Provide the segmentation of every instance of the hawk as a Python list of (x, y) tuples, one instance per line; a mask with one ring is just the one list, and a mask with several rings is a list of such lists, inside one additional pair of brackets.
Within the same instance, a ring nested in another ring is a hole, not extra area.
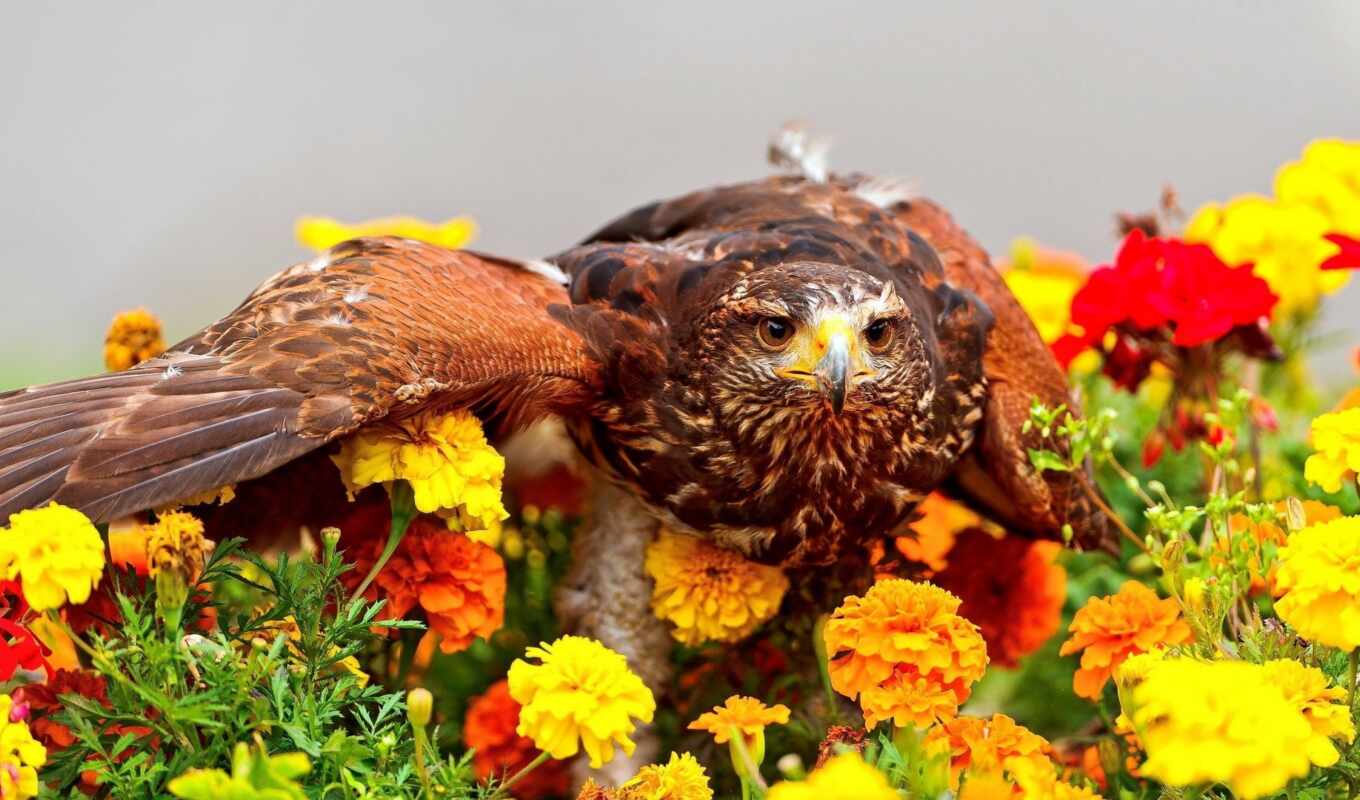
[(125, 371), (0, 394), (0, 517), (58, 500), (101, 522), (267, 474), (354, 431), (432, 409), (470, 408), (495, 436), (547, 415), (561, 418), (580, 450), (621, 495), (636, 500), (653, 520), (709, 538), (763, 562), (791, 566), (823, 566), (909, 520), (918, 501), (943, 486), (1021, 534), (1058, 539), (1067, 525), (1081, 546), (1107, 546), (1112, 534), (1077, 475), (1035, 472), (1026, 451), (1040, 444), (1022, 428), (1032, 402), (1069, 403), (1065, 376), (981, 248), (935, 203), (907, 197), (864, 175), (777, 177), (702, 191), (637, 209), (545, 262), (525, 262), (394, 238), (351, 240), (265, 280), (236, 310), (152, 360)]

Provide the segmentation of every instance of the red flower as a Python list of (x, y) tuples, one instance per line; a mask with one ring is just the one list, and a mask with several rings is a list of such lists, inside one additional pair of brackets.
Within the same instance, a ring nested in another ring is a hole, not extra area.
[[(493, 775), (503, 778), (515, 774), (531, 762), (538, 753), (533, 741), (516, 733), (520, 706), (509, 694), (507, 681), (502, 680), (490, 686), (484, 694), (472, 700), (466, 713), (463, 731), (464, 743), (475, 751), (473, 758), (474, 773), (481, 781)], [(549, 761), (533, 771), (513, 787), (511, 794), (521, 800), (529, 800), (565, 794), (570, 784), (570, 776), (565, 761)]]
[(20, 668), (29, 671), (48, 669), (46, 657), (52, 652), (36, 638), (32, 632), (25, 627), (7, 619), (0, 619), (0, 682), (9, 681)]
[(15, 691), (16, 701), (28, 703), (35, 716), (30, 725), (34, 737), (50, 750), (59, 750), (70, 746), (76, 739), (67, 726), (52, 720), (51, 716), (61, 708), (60, 695), (77, 694), (96, 701), (107, 709), (109, 704), (105, 679), (92, 671), (59, 669), (55, 671), (46, 683), (26, 685)]
[(1360, 240), (1342, 234), (1332, 233), (1322, 237), (1340, 248), (1339, 252), (1321, 263), (1320, 268), (1324, 270), (1347, 269), (1360, 268)]

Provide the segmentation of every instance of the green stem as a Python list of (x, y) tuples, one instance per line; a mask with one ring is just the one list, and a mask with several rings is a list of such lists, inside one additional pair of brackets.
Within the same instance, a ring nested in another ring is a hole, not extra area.
[(424, 726), (413, 726), (414, 738), (414, 760), (417, 773), (423, 789), (426, 800), (432, 800), (433, 796), (432, 785), (426, 763), (426, 751), (428, 744)]
[(829, 673), (829, 657), (824, 635), (825, 627), (830, 615), (823, 614), (816, 619), (812, 631), (814, 652), (817, 663), (820, 679), (828, 701), (828, 709), (831, 716), (831, 722), (835, 724), (841, 724), (840, 704), (837, 694), (832, 685)]
[(745, 736), (739, 728), (732, 726), (729, 732), (729, 745), (735, 768), (742, 782), (744, 799), (749, 797), (750, 788), (748, 784), (754, 784), (764, 791), (769, 789), (761, 774), (759, 766), (750, 750), (746, 745)]
[(1349, 707), (1353, 715), (1356, 700), (1357, 686), (1357, 668), (1360, 667), (1360, 648), (1350, 652), (1349, 657), (1347, 676), (1348, 676), (1348, 689)]
[(417, 513), (414, 503), (414, 496), (410, 484), (402, 479), (390, 484), (389, 489), (391, 512), (391, 525), (388, 540), (382, 552), (364, 579), (350, 597), (351, 603), (362, 596), (379, 574), (396, 550)]
[(494, 800), (498, 798), (506, 796), (508, 790), (539, 766), (548, 761), (550, 757), (548, 753), (544, 752), (540, 752), (538, 756), (521, 770), (500, 784), (494, 793), (490, 796), (489, 800)]

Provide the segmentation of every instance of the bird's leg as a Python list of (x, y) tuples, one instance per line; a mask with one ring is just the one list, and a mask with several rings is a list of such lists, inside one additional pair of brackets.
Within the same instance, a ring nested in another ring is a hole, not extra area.
[[(660, 700), (673, 672), (669, 656), (673, 643), (664, 623), (655, 617), (649, 603), (652, 588), (643, 568), (645, 550), (656, 534), (657, 523), (639, 502), (597, 475), (592, 478), (591, 513), (574, 535), (572, 567), (554, 596), (555, 611), (566, 632), (593, 638), (625, 656), (633, 669)], [(651, 725), (642, 725), (633, 737), (637, 747), (631, 758), (618, 754), (614, 760), (590, 776), (607, 785), (619, 785), (635, 774), (637, 767), (655, 760), (659, 750), (659, 739)], [(578, 764), (577, 783), (588, 775), (583, 759)]]

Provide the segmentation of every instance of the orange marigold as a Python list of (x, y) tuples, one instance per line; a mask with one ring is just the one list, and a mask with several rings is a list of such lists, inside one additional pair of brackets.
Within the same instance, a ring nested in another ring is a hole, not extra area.
[(991, 718), (959, 717), (932, 728), (925, 741), (929, 751), (949, 752), (952, 779), (956, 789), (959, 776), (975, 762), (987, 768), (1009, 765), (1011, 759), (1033, 760), (1042, 766), (1050, 763), (1051, 747), (1047, 740), (1015, 722), (1012, 718), (1002, 714), (994, 714)]
[(934, 492), (916, 507), (916, 518), (910, 523), (906, 533), (896, 538), (895, 544), (899, 552), (908, 559), (921, 564), (930, 572), (938, 572), (947, 566), (949, 553), (954, 545), (956, 534), (962, 530), (979, 527), (991, 531), (1001, 531), (993, 524), (986, 521), (970, 509), (939, 492)]
[(1011, 536), (997, 538), (975, 527), (959, 536), (950, 554), (950, 565), (933, 579), (941, 587), (961, 599), (960, 615), (978, 625), (993, 664), (1009, 668), (1017, 666), (1019, 659), (1037, 650), (1059, 629), (1066, 592), (1066, 571), (1055, 562), (1061, 546), (1054, 542), (1038, 542)]
[(1179, 607), (1174, 599), (1161, 599), (1147, 585), (1131, 580), (1122, 585), (1118, 593), (1107, 597), (1093, 598), (1075, 614), (1069, 630), (1073, 634), (1061, 647), (1060, 654), (1064, 656), (1083, 651), (1079, 668), (1074, 677), (1074, 690), (1077, 695), (1091, 699), (1098, 699), (1104, 686), (1116, 668), (1132, 655), (1148, 652), (1158, 647), (1185, 643), (1191, 640), (1191, 629), (1180, 617)]
[[(1255, 596), (1264, 592), (1271, 581), (1275, 566), (1271, 563), (1264, 571), (1261, 565), (1266, 545), (1281, 547), (1287, 543), (1288, 533), (1281, 525), (1269, 521), (1253, 522), (1246, 515), (1236, 514), (1229, 519), (1230, 528), (1236, 534), (1230, 538), (1220, 538), (1215, 541), (1215, 549), (1210, 562), (1220, 568), (1227, 568), (1235, 563), (1244, 564), (1250, 575), (1249, 592)], [(1337, 519), (1341, 516), (1341, 509), (1313, 500), (1305, 500), (1301, 503), (1304, 513), (1305, 525), (1312, 525)], [(1282, 515), (1287, 514), (1287, 502), (1281, 501), (1274, 504), (1274, 510)], [(1234, 554), (1242, 560), (1233, 559)]]
[[(489, 687), (485, 693), (473, 699), (469, 705), (463, 727), (464, 745), (474, 750), (473, 769), (479, 781), (494, 776), (501, 778), (516, 774), (539, 754), (531, 739), (516, 734), (521, 706), (510, 695), (507, 681), (503, 679)], [(521, 800), (565, 795), (571, 782), (566, 761), (549, 760), (532, 771), (514, 785), (510, 793)]]
[[(491, 548), (473, 541), (465, 535), (448, 531), (445, 522), (435, 517), (423, 516), (412, 522), (398, 548), (364, 595), (371, 600), (386, 599), (382, 612), (383, 618), (401, 618), (418, 605), (423, 610), (430, 629), (440, 637), (440, 649), (447, 653), (464, 650), (478, 637), (490, 637), (503, 623), (506, 574), (501, 557)], [(379, 533), (362, 530), (362, 538), (349, 554), (357, 565), (341, 579), (351, 588), (357, 586), (376, 561), (386, 542), (386, 529)]]
[(114, 319), (106, 335), (104, 354), (106, 368), (110, 371), (122, 371), (163, 354), (165, 347), (160, 320), (144, 308), (119, 313)]
[(858, 700), (870, 727), (891, 718), (898, 727), (924, 726), (956, 716), (958, 706), (969, 696), (972, 684), (981, 678), (987, 664), (986, 645), (976, 626), (958, 614), (960, 599), (931, 584), (891, 578), (876, 584), (863, 596), (850, 596), (831, 616), (824, 629), (832, 685), (839, 693)]

